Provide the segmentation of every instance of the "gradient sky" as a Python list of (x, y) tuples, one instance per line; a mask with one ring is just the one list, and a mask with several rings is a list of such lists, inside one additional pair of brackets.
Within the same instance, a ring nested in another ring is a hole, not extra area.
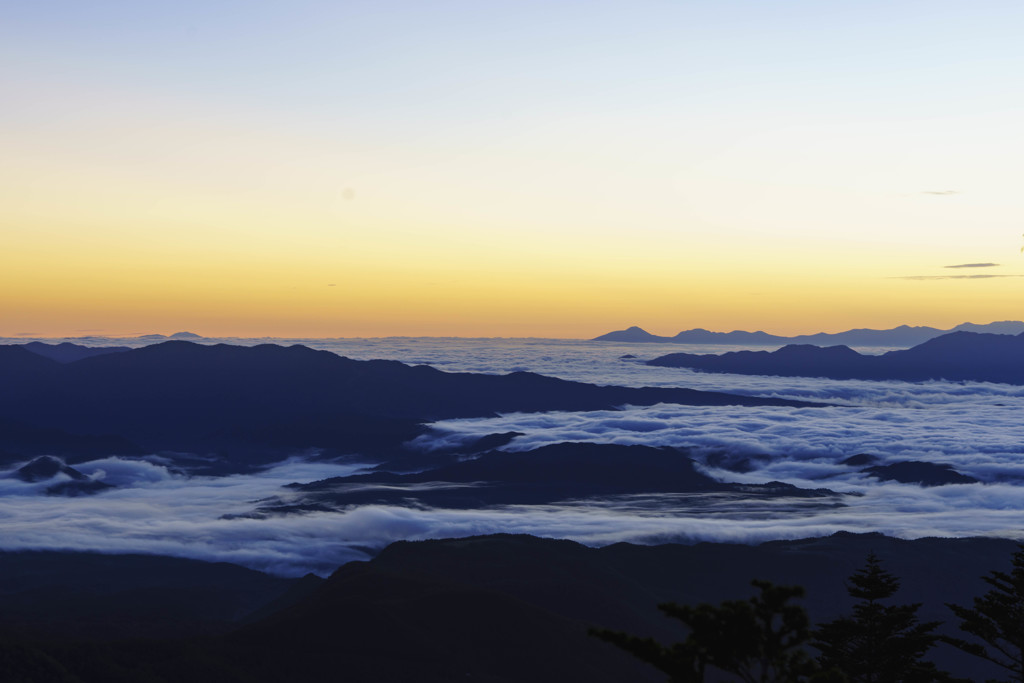
[(1024, 318), (1024, 192), (1024, 87), (1024, 2), (752, 0), (603, 2), (599, 0), (284, 2), (48, 0), (0, 3), (0, 335), (142, 334), (186, 329), (212, 336), (356, 336), (423, 335), (589, 337), (634, 323), (661, 335), (693, 327), (791, 333)]

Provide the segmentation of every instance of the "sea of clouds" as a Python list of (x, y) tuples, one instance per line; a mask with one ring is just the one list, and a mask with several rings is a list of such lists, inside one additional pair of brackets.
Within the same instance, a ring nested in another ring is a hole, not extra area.
[[(427, 451), (497, 432), (521, 432), (505, 449), (514, 452), (563, 441), (658, 445), (686, 448), (706, 472), (722, 480), (755, 483), (777, 480), (808, 488), (830, 488), (841, 495), (824, 499), (753, 499), (731, 494), (627, 496), (540, 506), (511, 506), (481, 510), (453, 510), (369, 505), (342, 511), (263, 516), (251, 514), (262, 501), (288, 499), (283, 485), (351, 474), (361, 466), (290, 459), (261, 472), (216, 478), (187, 475), (161, 458), (134, 460), (107, 458), (74, 466), (84, 474), (117, 486), (94, 496), (56, 497), (42, 491), (55, 481), (30, 484), (0, 472), (0, 547), (7, 549), (56, 549), (154, 553), (230, 562), (283, 575), (326, 574), (345, 561), (364, 559), (394, 540), (511, 532), (572, 539), (595, 545), (624, 541), (647, 543), (709, 540), (747, 542), (828, 534), (838, 530), (882, 532), (902, 537), (992, 535), (1024, 539), (1024, 430), (1018, 418), (1024, 408), (1024, 387), (983, 383), (854, 381), (726, 375), (644, 366), (639, 360), (682, 349), (677, 345), (625, 345), (549, 340), (322, 340), (310, 344), (356, 358), (391, 358), (452, 371), (501, 372), (528, 370), (579, 381), (636, 386), (676, 386), (829, 402), (819, 408), (656, 406), (573, 413), (511, 414), (493, 418), (437, 422), (414, 446)], [(912, 484), (882, 483), (839, 461), (858, 452), (876, 455), (883, 464), (915, 459), (947, 464), (983, 483), (926, 488)]]
[[(455, 446), (494, 432), (521, 432), (503, 450), (520, 451), (565, 441), (677, 447), (690, 449), (692, 455), (714, 470), (717, 478), (746, 482), (776, 479), (803, 486), (821, 486), (823, 481), (845, 490), (858, 490), (866, 478), (840, 462), (852, 455), (868, 453), (879, 457), (883, 465), (912, 459), (952, 465), (957, 470), (989, 483), (1024, 483), (1024, 432), (1019, 421), (1021, 406), (998, 406), (956, 402), (924, 408), (880, 408), (856, 406), (831, 406), (816, 408), (657, 405), (648, 407), (625, 407), (621, 410), (507, 415), (493, 418), (442, 421), (432, 424), (432, 432), (415, 442), (426, 450)], [(745, 475), (735, 471), (750, 469)]]

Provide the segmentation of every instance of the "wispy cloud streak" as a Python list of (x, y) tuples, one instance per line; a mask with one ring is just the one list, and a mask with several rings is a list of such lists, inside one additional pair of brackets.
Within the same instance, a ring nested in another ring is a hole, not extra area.
[(970, 280), (977, 279), (1012, 278), (1024, 277), (1024, 275), (1014, 274), (972, 274), (970, 275), (928, 275), (896, 276), (889, 278), (891, 279), (916, 280), (918, 281), (939, 280), (964, 279)]

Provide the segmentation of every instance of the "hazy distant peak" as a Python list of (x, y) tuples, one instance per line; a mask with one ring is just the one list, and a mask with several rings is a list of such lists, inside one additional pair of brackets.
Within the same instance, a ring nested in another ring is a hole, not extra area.
[(948, 331), (926, 326), (910, 326), (905, 324), (889, 329), (858, 328), (836, 333), (820, 333), (791, 336), (780, 336), (760, 331), (734, 330), (730, 332), (714, 332), (701, 328), (685, 330), (672, 337), (653, 336), (636, 326), (597, 337), (593, 341), (636, 342), (665, 342), (683, 344), (702, 344), (766, 346), (791, 343), (808, 343), (818, 345), (831, 345), (897, 347), (908, 348), (950, 332), (964, 331), (993, 334), (1014, 335), (1024, 333), (1024, 322), (1014, 321), (1003, 321), (986, 324), (963, 323)]
[(608, 333), (595, 338), (594, 341), (636, 342), (651, 342), (667, 340), (669, 338), (656, 336), (651, 334), (637, 326), (630, 326), (629, 328)]
[(25, 349), (39, 355), (61, 363), (67, 363), (94, 356), (127, 351), (130, 347), (89, 347), (67, 342), (56, 344), (50, 344), (36, 341), (20, 345)]
[(647, 365), (690, 368), (698, 371), (775, 376), (800, 376), (842, 379), (918, 381), (939, 380), (1024, 384), (1024, 335), (1013, 335), (969, 332), (961, 330), (929, 339), (909, 349), (888, 352), (879, 356), (862, 355), (846, 346), (821, 347), (805, 344), (792, 344), (775, 351), (736, 351), (719, 355), (711, 354), (698, 355), (682, 353), (670, 354), (648, 361)]
[(154, 334), (140, 335), (138, 339), (152, 340), (175, 339), (203, 339), (203, 336), (187, 331), (181, 331), (170, 335), (166, 335), (155, 333)]
[(1016, 321), (999, 321), (986, 324), (978, 324), (967, 322), (961, 324), (954, 327), (952, 331), (985, 332), (999, 334), (1012, 334), (1016, 335), (1024, 332), (1024, 322)]

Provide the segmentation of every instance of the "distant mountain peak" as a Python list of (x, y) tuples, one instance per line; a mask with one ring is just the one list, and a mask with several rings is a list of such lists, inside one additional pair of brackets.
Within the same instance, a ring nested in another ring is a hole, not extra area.
[(1024, 334), (1024, 322), (1014, 321), (1000, 321), (986, 324), (963, 323), (949, 330), (942, 330), (935, 327), (902, 325), (888, 329), (857, 328), (835, 333), (819, 333), (790, 336), (780, 336), (761, 331), (734, 330), (729, 332), (715, 332), (702, 328), (695, 328), (682, 331), (672, 337), (654, 336), (636, 326), (597, 337), (593, 341), (634, 342), (661, 342), (681, 344), (698, 344), (764, 346), (784, 345), (794, 343), (821, 346), (843, 345), (865, 347), (896, 347), (909, 348), (951, 332), (967, 332), (1009, 335)]
[(63, 459), (49, 455), (43, 455), (35, 458), (15, 471), (14, 476), (26, 482), (37, 482), (53, 478), (59, 474), (63, 474), (74, 480), (87, 480), (86, 476), (77, 470), (67, 465)]
[(142, 335), (136, 338), (145, 340), (186, 339), (204, 339), (204, 336), (187, 331), (180, 331), (169, 335), (165, 335), (157, 333)]
[(953, 328), (952, 331), (960, 331), (1003, 334), (1011, 334), (1016, 335), (1024, 333), (1024, 322), (1016, 321), (998, 321), (986, 324), (977, 324), (968, 322), (962, 323)]
[(929, 339), (909, 349), (890, 351), (879, 356), (863, 355), (845, 346), (822, 347), (806, 344), (791, 344), (774, 351), (732, 351), (721, 355), (673, 353), (648, 361), (648, 365), (691, 368), (698, 371), (764, 375), (825, 377), (842, 379), (920, 381), (934, 380), (995, 382), (1024, 385), (1024, 335), (1012, 335), (958, 331)]
[(653, 335), (637, 326), (630, 326), (629, 328), (608, 333), (595, 338), (594, 341), (633, 342), (651, 342), (668, 341), (670, 338)]

